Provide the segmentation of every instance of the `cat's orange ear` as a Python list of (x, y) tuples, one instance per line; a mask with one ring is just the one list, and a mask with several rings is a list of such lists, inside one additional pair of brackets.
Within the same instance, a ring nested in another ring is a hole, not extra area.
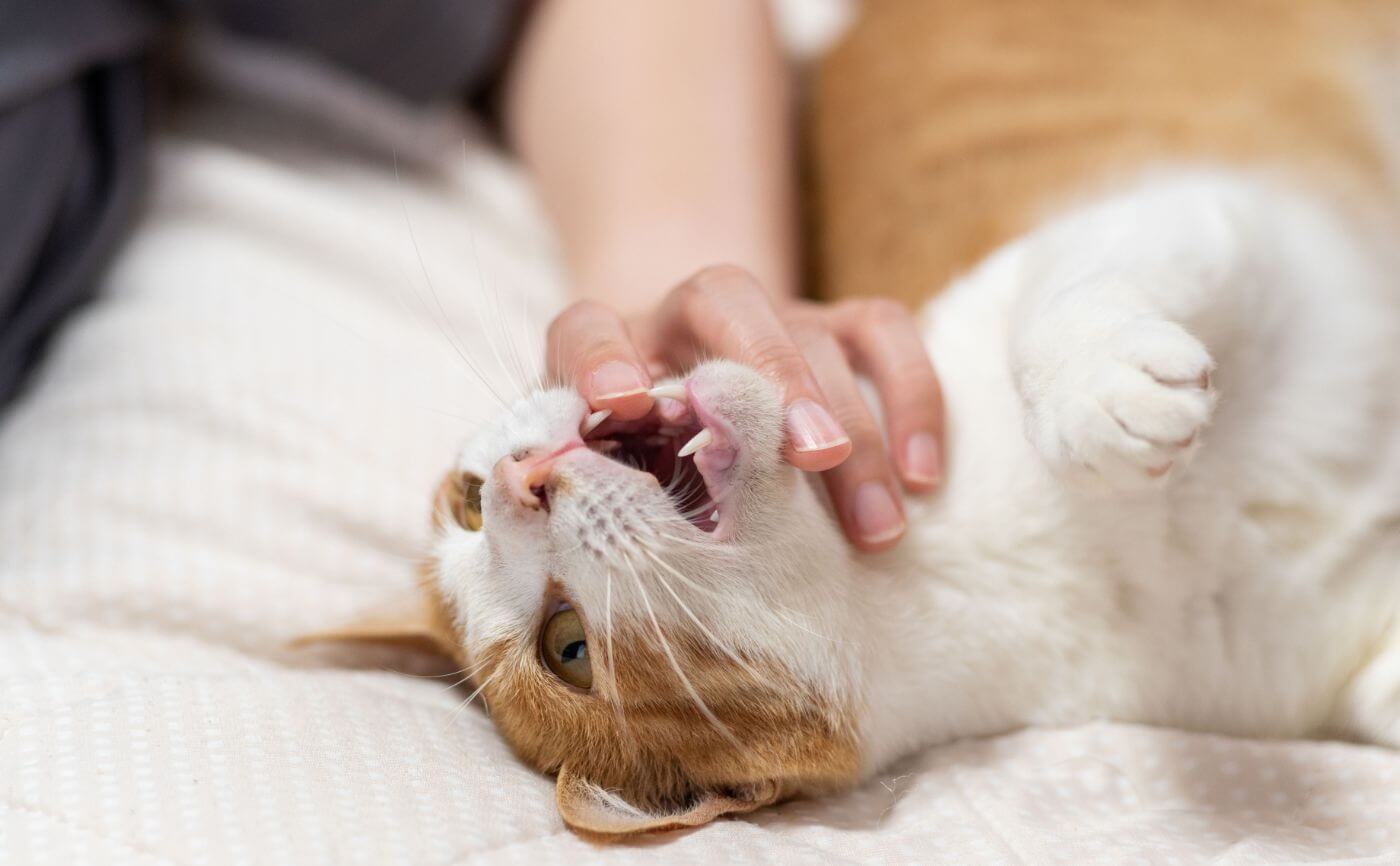
[(345, 624), (296, 638), (290, 645), (295, 648), (324, 643), (372, 644), (406, 649), (460, 660), (463, 650), (461, 640), (452, 624), (452, 618), (438, 594), (425, 588), (420, 588), (400, 598), (378, 606)]
[(722, 793), (707, 791), (698, 793), (684, 809), (665, 812), (651, 812), (638, 808), (619, 795), (606, 790), (577, 774), (566, 763), (557, 776), (556, 801), (561, 817), (571, 829), (587, 834), (602, 836), (620, 836), (703, 825), (723, 815), (745, 813), (772, 803), (778, 799), (779, 785), (772, 781), (739, 787)]

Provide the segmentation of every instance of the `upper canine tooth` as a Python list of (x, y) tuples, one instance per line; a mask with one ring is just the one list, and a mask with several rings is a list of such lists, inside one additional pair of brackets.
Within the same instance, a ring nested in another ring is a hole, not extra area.
[(581, 426), (581, 435), (586, 436), (595, 429), (613, 413), (609, 408), (591, 413), (586, 417)]
[(686, 391), (684, 385), (677, 383), (655, 386), (647, 392), (653, 399), (667, 398), (682, 402), (686, 402)]
[(704, 428), (685, 444), (681, 447), (677, 453), (677, 457), (686, 457), (707, 446), (713, 441), (713, 435), (708, 428)]

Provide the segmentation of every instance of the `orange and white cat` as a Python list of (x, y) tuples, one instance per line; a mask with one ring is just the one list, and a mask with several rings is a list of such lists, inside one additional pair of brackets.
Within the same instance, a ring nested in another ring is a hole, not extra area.
[[(959, 27), (982, 15), (999, 42), (919, 55), (918, 29), (879, 23), (910, 3), (873, 3), (851, 44), (892, 31), (908, 44), (903, 92), (885, 95), (907, 107), (927, 78), (999, 68), (1041, 82), (1037, 129), (1003, 157), (918, 161), (950, 128), (922, 137), (901, 126), (906, 170), (898, 192), (914, 212), (956, 173), (981, 172), (965, 212), (938, 211), (943, 225), (1016, 211), (952, 253), (935, 243), (921, 292), (933, 296), (949, 271), (963, 273), (922, 310), (926, 338), (946, 391), (949, 465), (941, 493), (908, 502), (909, 536), (891, 553), (864, 556), (846, 546), (817, 483), (781, 461), (782, 419), (777, 389), (750, 369), (710, 362), (657, 390), (675, 413), (623, 424), (597, 418), (574, 391), (543, 388), (473, 435), (441, 489), (421, 617), (379, 624), (370, 637), (419, 636), (461, 661), (500, 731), (524, 761), (558, 777), (557, 807), (572, 828), (607, 835), (686, 825), (856, 783), (904, 754), (956, 738), (1104, 718), (1255, 736), (1342, 736), (1400, 747), (1400, 239), (1384, 216), (1392, 192), (1384, 113), (1339, 56), (1326, 81), (1353, 101), (1335, 173), (1290, 167), (1288, 142), (1212, 150), (1204, 133), (1180, 147), (1152, 126), (1168, 110), (1085, 92), (1117, 62), (1143, 66), (1142, 51), (1180, 51), (1170, 44), (1125, 49), (1105, 33), (1097, 67), (1082, 46), (1046, 47), (1036, 27), (1010, 27), (1016, 8), (1168, 16), (1210, 15), (1205, 4), (960, 3), (917, 3), (936, 29), (939, 8)], [(1041, 147), (1057, 148), (1055, 106), (1087, 100), (1108, 120), (1083, 137), (1103, 159), (1052, 159), (1039, 181), (1024, 169)], [(1211, 74), (1198, 64), (1180, 75), (1200, 81), (1200, 104), (1168, 100), (1171, 110), (1238, 143), (1223, 109), (1212, 121)], [(1028, 128), (1024, 111), (983, 105), (960, 127), (969, 142)], [(883, 226), (884, 249), (920, 250), (918, 219)], [(859, 249), (830, 269), (839, 294), (862, 280)], [(1069, 58), (1097, 70), (1093, 79), (1053, 76)], [(1374, 166), (1352, 172), (1357, 141), (1378, 155)], [(1255, 105), (1271, 130), (1288, 104)], [(734, 276), (719, 267), (699, 276), (700, 291)], [(870, 196), (874, 176), (836, 186)], [(930, 98), (921, 111), (936, 127), (944, 104)], [(1373, 177), (1369, 190), (1339, 178)]]

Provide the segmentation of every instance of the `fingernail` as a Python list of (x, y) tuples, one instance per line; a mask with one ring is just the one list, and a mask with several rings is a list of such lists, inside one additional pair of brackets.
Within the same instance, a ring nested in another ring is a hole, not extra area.
[(645, 392), (651, 384), (645, 380), (641, 372), (631, 364), (619, 361), (609, 361), (596, 369), (589, 378), (594, 400), (613, 400)]
[(860, 539), (869, 544), (877, 544), (896, 538), (904, 532), (905, 520), (889, 489), (880, 482), (871, 481), (858, 486), (854, 498), (853, 519)]
[(922, 432), (910, 436), (905, 449), (905, 475), (908, 480), (925, 485), (935, 485), (942, 480), (942, 463), (936, 438), (930, 433)]
[(827, 410), (813, 400), (803, 398), (793, 403), (788, 410), (788, 432), (794, 449), (799, 452), (809, 452), (826, 450), (848, 442), (849, 438), (843, 429)]

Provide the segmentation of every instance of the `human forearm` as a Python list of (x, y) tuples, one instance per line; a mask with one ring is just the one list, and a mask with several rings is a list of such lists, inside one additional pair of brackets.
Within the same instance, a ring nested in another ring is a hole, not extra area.
[[(785, 416), (784, 458), (798, 469), (822, 473), (846, 533), (861, 550), (883, 550), (896, 542), (906, 527), (898, 490), (929, 491), (941, 481), (941, 408), (937, 380), (912, 318), (896, 305), (861, 302), (834, 308), (806, 307), (789, 299), (797, 293), (791, 116), (787, 75), (763, 0), (546, 0), (531, 22), (507, 94), (506, 127), (559, 231), (577, 301), (553, 320), (548, 337), (548, 366), (576, 388), (600, 418), (645, 425), (684, 404), (658, 405), (653, 376), (686, 373), (702, 358), (726, 358), (748, 365), (779, 385)], [(857, 371), (872, 377), (885, 407), (894, 458), (857, 385)]]
[(506, 131), (528, 167), (559, 232), (575, 293), (629, 312), (650, 308), (675, 284), (703, 266), (727, 261), (745, 267), (775, 296), (796, 292), (791, 118), (787, 73), (772, 32), (767, 4), (750, 0), (545, 0), (532, 18), (507, 94)]

